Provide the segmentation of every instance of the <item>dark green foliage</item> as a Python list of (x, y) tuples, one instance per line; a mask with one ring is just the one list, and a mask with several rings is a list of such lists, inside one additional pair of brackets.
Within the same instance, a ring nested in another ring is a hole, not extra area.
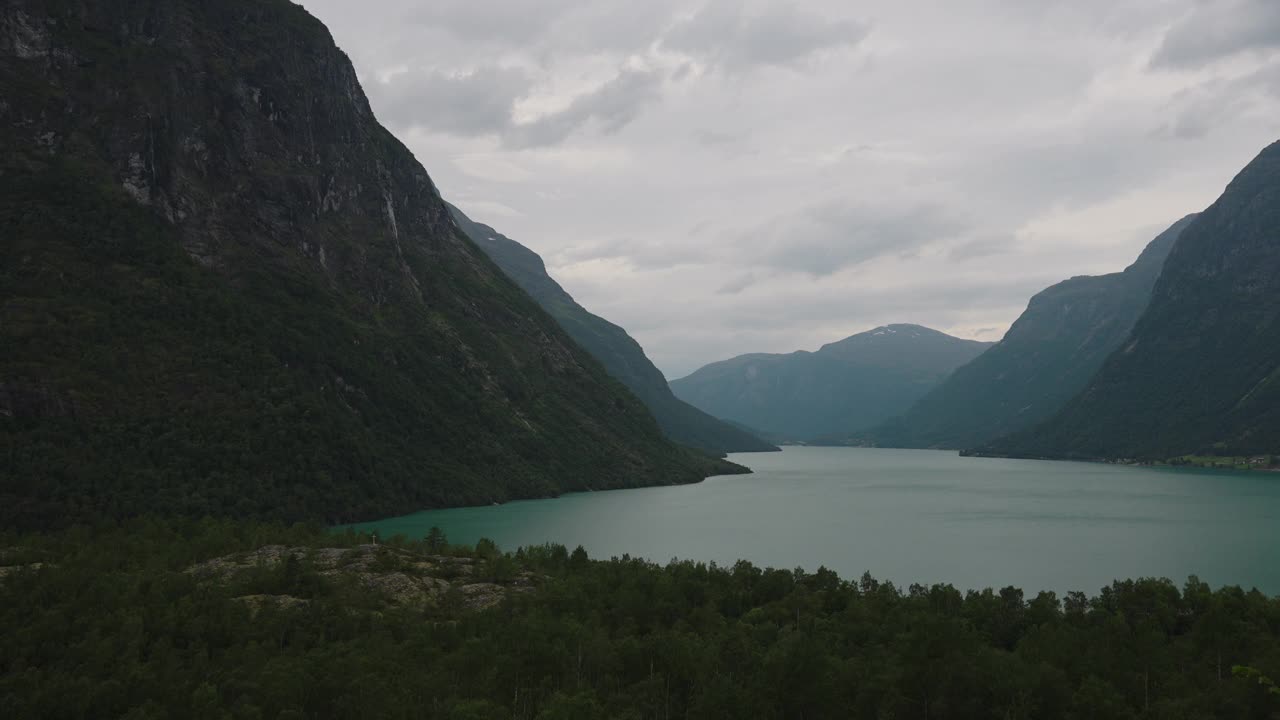
[(970, 448), (1035, 425), (1049, 418), (1084, 388), (1110, 354), (1123, 343), (1150, 300), (1151, 291), (1167, 255), (1184, 228), (1194, 219), (1194, 215), (1184, 218), (1154, 239), (1133, 265), (1122, 272), (1096, 277), (1082, 276), (1063, 281), (1037, 294), (1000, 343), (959, 369), (902, 416), (864, 434), (831, 438), (844, 443), (890, 447)]
[[(560, 546), (532, 547), (505, 555), (454, 548), (498, 576), (526, 569), (544, 578), (532, 593), (513, 594), (492, 610), (468, 611), (449, 593), (418, 605), (390, 605), (365, 591), (357, 575), (320, 573), (308, 558), (271, 565), (222, 582), (201, 581), (183, 570), (200, 561), (273, 543), (309, 547), (353, 546), (362, 539), (306, 527), (284, 528), (210, 521), (176, 523), (145, 520), (119, 527), (0, 539), (0, 638), (0, 704), (10, 717), (247, 717), (510, 718), (909, 718), (960, 719), (1215, 718), (1242, 720), (1276, 718), (1280, 703), (1270, 679), (1280, 675), (1280, 599), (1231, 587), (1214, 590), (1192, 577), (1181, 590), (1165, 580), (1117, 581), (1093, 597), (1044, 593), (1029, 598), (1015, 588), (964, 593), (948, 585), (897, 587), (866, 577), (851, 583), (822, 568), (813, 573), (758, 568), (744, 561), (728, 567), (674, 561), (664, 567), (629, 558), (593, 562)], [(239, 597), (283, 593), (307, 602), (250, 609)], [(392, 541), (407, 553), (426, 553), (424, 544)]]
[(456, 229), (423, 168), (373, 119), (349, 63), (316, 20), (284, 0), (92, 2), (22, 0), (0, 8), (0, 37), (21, 37), (25, 51), (0, 54), (0, 521), (37, 528), (96, 516), (162, 512), (282, 519), (367, 519), (427, 507), (554, 495), (566, 491), (695, 481), (728, 466), (669, 443), (641, 403), (607, 373)]
[(675, 397), (662, 374), (645, 355), (639, 344), (620, 327), (589, 312), (577, 303), (547, 272), (542, 257), (486, 225), (473, 221), (451, 204), (450, 209), (462, 229), (505, 273), (552, 315), (575, 341), (599, 360), (610, 374), (629, 388), (650, 410), (667, 436), (678, 442), (719, 456), (729, 452), (753, 452), (777, 450), (778, 448), (741, 429), (717, 419)]
[(429, 552), (434, 553), (441, 552), (448, 548), (448, 542), (446, 534), (437, 526), (433, 526), (428, 532), (423, 541), (426, 548)]
[(883, 326), (824, 346), (815, 352), (801, 351), (789, 354), (748, 354), (708, 365), (670, 384), (677, 397), (716, 416), (759, 430), (767, 437), (806, 441), (833, 434), (864, 430), (906, 410), (953, 371), (983, 353), (992, 344), (960, 339), (918, 325)]
[(1028, 456), (1160, 460), (1187, 455), (1257, 456), (1280, 450), (1280, 145), (1269, 146), (1231, 182), (1222, 196), (1185, 229), (1166, 261), (1149, 306), (1122, 347), (1112, 354), (1088, 387), (1058, 414), (1041, 426), (982, 448), (982, 452)]
[(1232, 669), (1233, 675), (1244, 680), (1254, 682), (1262, 688), (1269, 694), (1280, 696), (1280, 689), (1272, 679), (1262, 674), (1255, 668), (1244, 666), (1234, 666)]

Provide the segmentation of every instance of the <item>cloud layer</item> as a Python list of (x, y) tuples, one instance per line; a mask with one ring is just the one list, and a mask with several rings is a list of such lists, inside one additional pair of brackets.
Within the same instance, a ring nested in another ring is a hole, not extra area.
[(584, 306), (628, 328), (670, 378), (736, 353), (810, 348), (886, 322), (916, 322), (981, 340), (998, 337), (1038, 289), (1071, 275), (1121, 270), (1165, 225), (1213, 201), (1231, 176), (1280, 133), (1280, 4), (1272, 0), (1087, 0), (1033, 3), (1012, 0), (710, 1), (647, 0), (366, 0), (303, 0), (354, 58), (378, 117), (411, 147), (452, 202), (544, 255), (552, 272)]

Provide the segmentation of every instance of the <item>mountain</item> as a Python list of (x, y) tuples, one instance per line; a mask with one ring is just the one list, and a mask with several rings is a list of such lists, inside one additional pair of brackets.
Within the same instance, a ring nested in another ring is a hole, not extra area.
[(754, 452), (779, 449), (751, 434), (710, 416), (675, 397), (663, 375), (646, 356), (641, 346), (620, 327), (589, 312), (577, 303), (547, 272), (542, 258), (531, 250), (485, 225), (473, 221), (451, 204), (450, 210), (461, 228), (512, 280), (539, 303), (564, 329), (573, 340), (599, 360), (608, 373), (628, 387), (650, 410), (667, 436), (677, 442), (717, 455), (729, 452)]
[(1082, 392), (1045, 424), (982, 448), (983, 452), (1027, 456), (1164, 460), (1188, 454), (1248, 455), (1280, 452), (1280, 142), (1269, 146), (1230, 183), (1221, 197), (1186, 227), (1164, 264), (1147, 309), (1121, 347), (1114, 352)]
[(1175, 241), (1196, 216), (1190, 214), (1152, 240), (1134, 263), (1122, 272), (1099, 276), (1077, 276), (1039, 292), (999, 343), (950, 376), (903, 415), (861, 435), (837, 437), (837, 441), (889, 447), (971, 448), (1039, 423), (1055, 413), (1084, 388), (1112, 351), (1121, 345), (1148, 304), (1154, 284)]
[(686, 482), (735, 467), (671, 444), (641, 402), (614, 380), (459, 230), (423, 167), (373, 116), (351, 65), (320, 22), (286, 0), (132, 0), (11, 0), (0, 11), (0, 375), (0, 524), (38, 527), (100, 517), (155, 512), (334, 521), (382, 516), (427, 507), (491, 502), (571, 491)]
[(670, 383), (676, 396), (713, 415), (754, 428), (766, 434), (793, 440), (805, 440), (828, 434), (868, 428), (902, 412), (955, 369), (980, 355), (992, 344), (960, 339), (917, 325), (897, 324), (880, 327), (824, 346), (815, 352), (800, 351), (788, 354), (749, 354), (706, 365), (688, 376)]

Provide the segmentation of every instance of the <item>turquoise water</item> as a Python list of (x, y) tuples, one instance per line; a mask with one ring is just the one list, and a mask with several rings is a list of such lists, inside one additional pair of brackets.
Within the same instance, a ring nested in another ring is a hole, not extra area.
[(664, 562), (674, 557), (730, 564), (741, 558), (762, 566), (815, 569), (822, 564), (851, 579), (865, 572), (901, 584), (946, 582), (965, 589), (1014, 585), (1027, 590), (1082, 590), (1093, 593), (1116, 578), (1168, 577), (1180, 584), (1192, 573), (1213, 585), (1236, 584), (1280, 595), (1280, 474), (1158, 469), (1097, 464), (958, 457), (954, 452), (875, 449), (789, 447), (780, 453), (742, 454), (729, 458), (754, 469), (754, 475), (715, 477), (695, 485), (575, 494), (555, 499), (423, 512), (354, 526), (388, 536), (398, 533), (420, 538), (433, 524), (442, 528), (452, 542), (471, 543), (486, 536), (506, 549), (546, 542), (585, 547), (593, 558), (627, 554)]

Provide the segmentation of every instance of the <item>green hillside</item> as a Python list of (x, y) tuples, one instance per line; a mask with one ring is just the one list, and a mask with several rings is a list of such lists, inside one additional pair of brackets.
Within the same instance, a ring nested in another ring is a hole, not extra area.
[(553, 495), (559, 492), (693, 481), (730, 467), (667, 442), (649, 412), (457, 230), (425, 170), (373, 117), (350, 63), (317, 20), (285, 0), (81, 2), (21, 0), (0, 11), (13, 50), (0, 58), (0, 321), (0, 523), (40, 526), (144, 511), (341, 520), (399, 513), (407, 509)]
[(887, 447), (970, 448), (1042, 422), (1069, 402), (1091, 379), (1112, 351), (1120, 346), (1147, 305), (1162, 265), (1177, 238), (1195, 215), (1185, 217), (1151, 241), (1137, 260), (1122, 272), (1099, 276), (1080, 276), (1063, 281), (1037, 294), (998, 344), (952, 374), (902, 416), (864, 434), (834, 438), (846, 442)]
[(542, 257), (486, 225), (473, 221), (451, 204), (451, 211), (462, 229), (513, 280), (555, 318), (573, 340), (599, 360), (610, 374), (629, 388), (650, 410), (667, 436), (677, 442), (717, 455), (729, 452), (754, 452), (778, 450), (774, 446), (749, 433), (710, 416), (675, 397), (663, 375), (648, 358), (639, 344), (622, 328), (588, 311), (576, 302), (547, 272)]
[(1185, 455), (1254, 455), (1280, 452), (1280, 145), (1269, 146), (1232, 181), (1221, 197), (1186, 228), (1166, 261), (1146, 311), (1122, 346), (1113, 353), (1082, 393), (1054, 417), (1041, 426), (982, 448), (982, 452), (1036, 456), (1162, 460)]

